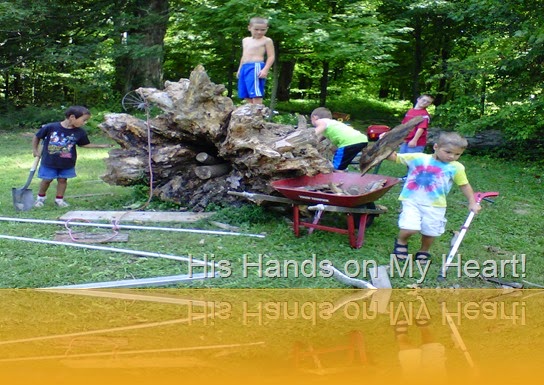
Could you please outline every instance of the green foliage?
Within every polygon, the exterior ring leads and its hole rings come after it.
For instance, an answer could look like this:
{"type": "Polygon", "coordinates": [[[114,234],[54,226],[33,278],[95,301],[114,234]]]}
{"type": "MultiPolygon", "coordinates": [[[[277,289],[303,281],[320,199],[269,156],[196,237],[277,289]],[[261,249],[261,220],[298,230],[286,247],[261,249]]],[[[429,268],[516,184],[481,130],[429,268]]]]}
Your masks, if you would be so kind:
{"type": "MultiPolygon", "coordinates": [[[[281,112],[306,113],[324,103],[334,110],[349,113],[356,120],[396,122],[404,108],[391,111],[373,105],[373,117],[366,112],[364,99],[412,101],[419,92],[431,92],[437,96],[435,123],[468,133],[491,128],[501,128],[511,140],[533,140],[543,135],[539,110],[544,78],[544,25],[540,2],[483,0],[435,1],[414,2],[409,0],[353,1],[317,1],[301,0],[250,2],[239,0],[163,0],[145,3],[138,0],[119,2],[100,0],[29,2],[25,0],[0,1],[0,43],[0,101],[3,105],[0,128],[27,127],[57,119],[56,110],[71,104],[82,104],[98,110],[120,111],[120,99],[123,94],[140,86],[160,86],[161,80],[186,79],[197,64],[203,64],[213,82],[225,85],[229,96],[235,95],[236,73],[240,61],[242,37],[248,36],[247,25],[250,16],[261,15],[270,19],[269,35],[276,43],[276,76],[283,92],[281,100],[292,100],[277,107],[281,112]]],[[[269,80],[266,93],[270,97],[273,82],[269,80]]],[[[91,121],[90,130],[96,131],[95,123],[91,121]]]]}
{"type": "Polygon", "coordinates": [[[467,133],[472,133],[492,128],[502,130],[514,149],[521,149],[526,141],[537,144],[533,147],[540,150],[539,142],[544,133],[544,126],[541,111],[543,106],[541,99],[544,72],[541,64],[544,53],[544,35],[538,6],[532,2],[498,2],[487,0],[460,2],[460,6],[452,15],[456,20],[461,21],[467,26],[467,33],[458,49],[463,48],[463,54],[452,57],[448,62],[448,68],[444,74],[449,82],[449,102],[437,108],[437,121],[439,125],[451,127],[467,133]]]}
{"type": "Polygon", "coordinates": [[[280,113],[276,113],[272,118],[272,122],[285,125],[289,125],[296,126],[298,122],[298,119],[297,114],[293,113],[286,113],[284,114],[280,113]]]}
{"type": "MultiPolygon", "coordinates": [[[[326,106],[333,112],[340,112],[350,114],[351,120],[357,120],[359,124],[367,125],[374,124],[382,124],[395,125],[399,124],[403,114],[409,107],[406,103],[400,102],[387,102],[371,98],[361,94],[347,92],[338,97],[334,98],[330,98],[326,106]]],[[[274,119],[290,121],[295,123],[285,123],[296,125],[296,114],[302,114],[308,116],[314,108],[320,107],[318,101],[304,100],[292,100],[289,102],[278,102],[277,109],[283,112],[291,113],[288,115],[280,115],[274,119]]]]}
{"type": "Polygon", "coordinates": [[[41,107],[32,105],[18,109],[10,108],[0,114],[0,130],[27,129],[38,129],[41,125],[52,122],[62,120],[64,117],[64,111],[62,107],[52,108],[41,107]]]}

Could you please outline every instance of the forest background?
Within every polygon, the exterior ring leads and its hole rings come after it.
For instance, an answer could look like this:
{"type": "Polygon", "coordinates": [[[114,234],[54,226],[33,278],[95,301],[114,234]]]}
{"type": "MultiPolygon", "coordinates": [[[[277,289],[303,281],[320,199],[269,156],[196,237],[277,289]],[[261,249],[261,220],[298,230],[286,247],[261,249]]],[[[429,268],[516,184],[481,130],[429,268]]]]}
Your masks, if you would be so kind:
{"type": "Polygon", "coordinates": [[[436,95],[432,125],[468,133],[493,129],[501,130],[509,141],[508,152],[533,157],[543,149],[544,126],[542,93],[544,65],[544,17],[542,0],[448,0],[366,0],[362,1],[292,0],[249,2],[242,0],[132,0],[124,1],[86,0],[49,0],[45,1],[11,0],[0,2],[0,129],[33,128],[44,122],[58,120],[63,108],[72,103],[92,107],[93,115],[120,110],[123,95],[141,86],[162,88],[164,81],[187,78],[196,65],[203,64],[213,82],[226,85],[228,96],[235,98],[236,74],[241,54],[241,39],[249,34],[247,27],[250,16],[259,15],[270,18],[269,35],[275,42],[277,57],[268,85],[266,102],[275,110],[305,113],[316,105],[324,105],[367,123],[397,123],[399,115],[421,92],[436,95]]]}

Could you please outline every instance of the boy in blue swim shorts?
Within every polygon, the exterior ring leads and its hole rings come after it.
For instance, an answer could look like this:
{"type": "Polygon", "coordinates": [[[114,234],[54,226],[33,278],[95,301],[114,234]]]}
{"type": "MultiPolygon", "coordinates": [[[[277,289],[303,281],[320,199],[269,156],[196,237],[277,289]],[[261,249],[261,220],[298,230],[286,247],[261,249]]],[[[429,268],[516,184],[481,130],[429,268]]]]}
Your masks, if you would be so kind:
{"type": "Polygon", "coordinates": [[[275,56],[273,40],[265,36],[268,29],[268,20],[260,17],[253,17],[248,26],[251,36],[243,39],[242,43],[243,51],[242,56],[237,74],[238,82],[238,96],[251,104],[262,104],[265,83],[268,73],[274,62],[275,56]]]}
{"type": "Polygon", "coordinates": [[[315,132],[319,139],[326,138],[337,148],[334,154],[332,162],[335,170],[345,170],[360,151],[368,145],[368,140],[366,135],[355,129],[339,121],[332,119],[332,114],[330,110],[324,107],[318,107],[311,114],[311,121],[315,128],[315,132]]]}

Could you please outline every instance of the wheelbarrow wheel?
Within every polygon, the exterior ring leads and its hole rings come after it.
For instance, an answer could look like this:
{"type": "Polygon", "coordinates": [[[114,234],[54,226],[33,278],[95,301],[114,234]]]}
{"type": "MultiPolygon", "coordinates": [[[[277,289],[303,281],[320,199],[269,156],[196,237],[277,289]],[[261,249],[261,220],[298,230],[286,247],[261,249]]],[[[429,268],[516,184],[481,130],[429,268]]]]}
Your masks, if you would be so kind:
{"type": "MultiPolygon", "coordinates": [[[[366,228],[370,227],[373,223],[375,218],[378,215],[372,214],[368,214],[366,220],[366,228]]],[[[375,210],[377,208],[374,202],[371,202],[357,207],[359,208],[363,208],[371,210],[375,210]]],[[[359,224],[361,214],[354,214],[354,220],[355,224],[359,224]]]]}

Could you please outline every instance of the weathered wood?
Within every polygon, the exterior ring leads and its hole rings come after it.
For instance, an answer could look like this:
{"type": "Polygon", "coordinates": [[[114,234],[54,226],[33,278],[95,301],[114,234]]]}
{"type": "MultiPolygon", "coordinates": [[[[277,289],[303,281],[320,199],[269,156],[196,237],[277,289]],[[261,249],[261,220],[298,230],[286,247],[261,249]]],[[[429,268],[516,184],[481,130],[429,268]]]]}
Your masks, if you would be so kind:
{"type": "Polygon", "coordinates": [[[309,144],[315,146],[317,143],[317,137],[314,129],[299,129],[294,132],[288,135],[284,138],[277,141],[273,143],[272,147],[281,153],[282,152],[290,151],[295,149],[303,145],[309,144]]]}
{"type": "Polygon", "coordinates": [[[105,220],[112,221],[116,220],[126,222],[134,221],[139,222],[185,222],[183,223],[194,222],[208,218],[214,214],[213,212],[202,213],[186,212],[153,212],[131,211],[70,211],[58,218],[61,220],[105,220]]]}
{"type": "Polygon", "coordinates": [[[78,231],[69,232],[65,231],[60,231],[55,233],[54,240],[64,242],[73,242],[96,243],[107,243],[128,242],[128,233],[116,233],[110,232],[94,233],[78,231]]]}
{"type": "Polygon", "coordinates": [[[305,116],[303,115],[298,115],[297,118],[297,129],[306,129],[307,127],[307,121],[305,116]]]}
{"type": "Polygon", "coordinates": [[[201,152],[196,155],[196,160],[200,163],[206,165],[211,165],[220,163],[220,161],[215,157],[205,152],[201,152]]]}
{"type": "MultiPolygon", "coordinates": [[[[121,146],[111,151],[106,161],[106,172],[101,178],[109,184],[128,186],[153,184],[152,195],[159,199],[185,205],[195,211],[202,211],[211,203],[226,203],[238,201],[238,197],[226,194],[228,190],[237,189],[268,194],[274,191],[270,184],[270,180],[332,172],[330,147],[325,146],[325,141],[317,142],[313,128],[308,130],[304,116],[299,115],[297,127],[269,122],[270,110],[263,105],[246,104],[236,108],[232,100],[224,95],[225,87],[211,82],[202,66],[196,66],[189,79],[181,79],[177,82],[167,81],[163,90],[151,88],[142,88],[135,90],[147,103],[162,110],[162,114],[143,120],[127,114],[108,114],[99,128],[121,146]],[[229,170],[224,174],[199,167],[212,165],[200,158],[217,158],[216,164],[229,164],[229,170]],[[198,174],[205,178],[194,177],[198,174]]],[[[222,165],[223,172],[227,166],[222,165]]]]}
{"type": "Polygon", "coordinates": [[[195,167],[194,171],[198,178],[205,180],[212,178],[221,176],[227,174],[231,169],[231,165],[227,163],[222,163],[224,164],[220,164],[201,166],[195,167]]]}
{"type": "Polygon", "coordinates": [[[419,116],[412,119],[408,122],[395,127],[380,138],[374,145],[366,147],[361,153],[360,162],[360,170],[362,174],[364,174],[388,157],[392,152],[396,150],[406,137],[410,130],[422,121],[423,117],[419,116]]]}

